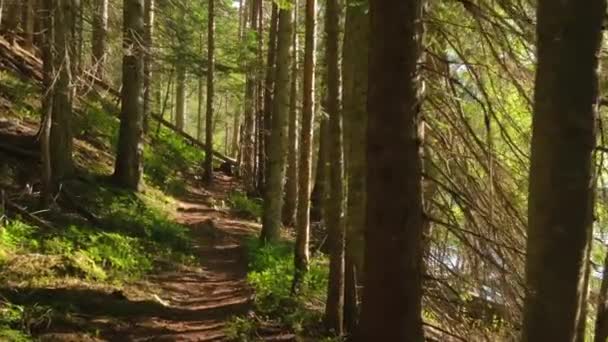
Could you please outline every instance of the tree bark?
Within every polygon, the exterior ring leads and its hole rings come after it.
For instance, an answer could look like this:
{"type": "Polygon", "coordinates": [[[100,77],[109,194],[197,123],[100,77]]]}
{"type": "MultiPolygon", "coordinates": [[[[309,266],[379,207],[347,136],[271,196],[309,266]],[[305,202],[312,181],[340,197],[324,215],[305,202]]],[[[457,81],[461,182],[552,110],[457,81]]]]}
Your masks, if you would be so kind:
{"type": "Polygon", "coordinates": [[[260,149],[259,160],[261,173],[266,172],[266,174],[261,176],[258,182],[258,186],[263,193],[264,181],[268,176],[268,168],[270,149],[273,147],[270,145],[272,124],[273,98],[276,74],[275,66],[277,58],[277,39],[279,15],[279,9],[277,3],[273,2],[272,5],[269,33],[267,58],[266,65],[266,72],[263,93],[263,114],[260,118],[260,128],[261,132],[260,139],[260,149]]]}
{"type": "MultiPolygon", "coordinates": [[[[266,146],[268,134],[265,127],[270,124],[265,122],[264,103],[264,96],[265,92],[263,74],[263,70],[258,70],[255,88],[255,101],[256,129],[256,150],[257,154],[256,173],[257,184],[256,189],[256,193],[263,197],[265,192],[265,181],[267,174],[267,166],[268,160],[266,153],[266,146]]],[[[257,17],[258,21],[257,30],[257,60],[256,65],[263,66],[264,64],[263,38],[264,34],[264,10],[263,1],[257,1],[257,7],[258,12],[257,17]]]]}
{"type": "Polygon", "coordinates": [[[95,5],[94,9],[92,25],[92,62],[94,66],[95,74],[99,79],[105,79],[105,67],[107,44],[108,18],[108,0],[93,0],[95,5]]]}
{"type": "Polygon", "coordinates": [[[186,70],[185,66],[180,63],[176,65],[177,74],[176,93],[176,110],[175,123],[179,130],[183,131],[185,123],[186,117],[186,70]]]}
{"type": "MultiPolygon", "coordinates": [[[[245,104],[244,119],[242,137],[243,142],[241,159],[242,161],[242,177],[244,184],[245,191],[250,194],[255,192],[256,188],[256,183],[255,162],[256,158],[255,153],[256,152],[254,139],[255,131],[255,106],[254,102],[256,78],[254,65],[249,65],[246,83],[245,98],[245,104]]],[[[261,0],[250,0],[250,31],[257,32],[257,16],[258,12],[257,7],[257,3],[261,0]]],[[[255,48],[253,53],[257,55],[255,48]]]]}
{"type": "Polygon", "coordinates": [[[51,164],[53,184],[56,186],[63,179],[71,175],[73,171],[73,164],[72,153],[73,149],[72,134],[73,84],[73,69],[71,64],[73,55],[72,45],[73,41],[71,28],[74,18],[74,13],[71,0],[57,0],[53,19],[54,27],[54,68],[55,86],[53,87],[52,112],[52,122],[50,136],[51,164]]]}
{"type": "Polygon", "coordinates": [[[358,297],[357,288],[363,278],[363,263],[365,215],[366,186],[365,177],[366,159],[365,152],[366,140],[368,75],[369,18],[366,7],[354,0],[349,0],[347,4],[343,55],[343,109],[345,136],[348,143],[345,141],[346,178],[348,183],[347,200],[346,274],[345,297],[345,317],[346,329],[351,333],[355,332],[358,319],[358,297]]]}
{"type": "MultiPolygon", "coordinates": [[[[76,80],[80,79],[80,74],[82,70],[82,60],[84,40],[83,32],[84,28],[84,16],[82,2],[81,0],[71,0],[72,12],[72,22],[71,26],[72,32],[72,41],[71,43],[73,50],[72,68],[73,72],[73,79],[76,80]]],[[[76,88],[74,86],[74,92],[76,92],[76,88]]]]}
{"type": "Polygon", "coordinates": [[[282,219],[285,226],[295,226],[298,194],[298,167],[297,163],[298,159],[298,111],[297,100],[298,96],[299,52],[298,34],[297,31],[298,23],[299,1],[295,0],[294,5],[294,28],[292,38],[292,49],[293,53],[291,71],[292,75],[290,93],[290,103],[287,144],[288,148],[287,168],[286,172],[285,195],[282,219]]]}
{"type": "MultiPolygon", "coordinates": [[[[231,152],[232,157],[239,159],[238,157],[239,153],[240,129],[240,118],[241,112],[240,108],[235,111],[233,119],[232,135],[231,152]]],[[[244,10],[245,4],[244,0],[239,0],[239,17],[238,38],[239,44],[242,40],[244,27],[246,20],[244,17],[245,9],[244,10]]]]}
{"type": "Polygon", "coordinates": [[[205,131],[206,131],[205,137],[206,147],[205,160],[204,164],[205,168],[205,180],[207,184],[211,184],[213,181],[213,135],[214,95],[214,79],[215,57],[215,40],[214,36],[215,26],[214,0],[209,0],[208,5],[208,44],[207,49],[208,53],[207,57],[208,61],[207,80],[206,113],[205,131]]]}
{"type": "Polygon", "coordinates": [[[601,285],[599,290],[598,297],[598,302],[596,312],[596,318],[595,331],[594,342],[606,342],[608,339],[608,253],[606,253],[604,261],[601,285]]]}
{"type": "Polygon", "coordinates": [[[143,105],[144,53],[138,39],[144,35],[144,0],[124,0],[123,39],[123,49],[125,53],[123,57],[123,80],[119,137],[114,178],[118,185],[127,189],[138,191],[141,185],[143,165],[143,105]]]}
{"type": "Polygon", "coordinates": [[[418,65],[421,53],[423,0],[370,0],[370,43],[367,142],[367,221],[365,235],[365,275],[359,341],[411,341],[420,342],[424,340],[421,315],[422,286],[421,281],[422,245],[422,212],[420,142],[417,129],[420,122],[420,110],[418,65]]]}
{"type": "Polygon", "coordinates": [[[598,107],[598,59],[602,36],[602,19],[606,9],[606,0],[593,0],[582,3],[572,0],[561,1],[539,0],[537,14],[537,32],[538,42],[533,124],[528,213],[528,235],[526,261],[526,297],[524,307],[523,341],[575,341],[580,320],[585,320],[583,307],[585,291],[587,259],[593,219],[593,178],[592,157],[596,142],[596,122],[598,107]]]}
{"type": "Polygon", "coordinates": [[[144,22],[145,26],[144,45],[145,52],[144,67],[144,101],[143,106],[144,128],[144,132],[149,132],[149,125],[152,101],[153,83],[152,65],[153,57],[153,39],[155,15],[154,10],[155,4],[155,0],[145,0],[144,6],[145,16],[144,22]]]}
{"type": "Polygon", "coordinates": [[[277,51],[276,84],[273,100],[272,119],[268,150],[268,176],[266,180],[263,219],[263,225],[260,239],[265,242],[275,242],[279,240],[280,235],[285,170],[286,152],[287,125],[290,107],[290,91],[289,93],[291,59],[290,52],[293,24],[292,9],[280,9],[279,15],[277,51]]]}
{"type": "Polygon", "coordinates": [[[296,225],[296,244],[294,256],[295,271],[293,283],[292,292],[297,292],[304,274],[308,271],[310,257],[309,250],[311,181],[312,175],[313,126],[315,109],[315,67],[316,45],[316,0],[306,0],[305,7],[305,36],[302,97],[302,114],[299,156],[299,169],[298,178],[299,186],[296,225]]]}
{"type": "Polygon", "coordinates": [[[35,10],[35,0],[25,0],[24,9],[23,27],[24,43],[24,48],[31,51],[34,46],[35,19],[36,15],[35,10]]]}
{"type": "Polygon", "coordinates": [[[344,283],[345,261],[345,227],[343,219],[344,209],[344,165],[341,96],[340,85],[339,54],[338,43],[339,39],[340,7],[338,0],[328,0],[326,5],[325,22],[326,37],[327,89],[328,93],[327,110],[329,117],[329,164],[329,191],[327,213],[328,244],[330,249],[330,256],[328,292],[325,314],[325,320],[328,330],[339,336],[344,334],[343,324],[344,320],[344,283]]]}
{"type": "Polygon", "coordinates": [[[328,152],[329,127],[327,118],[321,118],[319,126],[319,140],[317,157],[316,172],[313,190],[311,196],[311,212],[310,214],[311,220],[319,222],[325,219],[324,214],[327,194],[328,192],[328,183],[327,176],[329,157],[328,152]]]}
{"type": "Polygon", "coordinates": [[[50,133],[52,126],[52,111],[53,107],[52,103],[54,90],[53,74],[54,76],[53,47],[54,31],[52,11],[53,7],[50,1],[43,1],[40,13],[43,29],[42,45],[41,47],[43,67],[43,85],[46,90],[43,94],[42,102],[42,107],[43,119],[41,123],[41,129],[40,140],[42,171],[41,179],[42,183],[41,196],[41,208],[47,208],[51,205],[55,189],[52,176],[51,147],[50,133]]]}
{"type": "Polygon", "coordinates": [[[2,16],[0,23],[0,31],[4,34],[8,34],[11,41],[13,41],[19,30],[21,22],[21,0],[5,0],[2,16]]]}

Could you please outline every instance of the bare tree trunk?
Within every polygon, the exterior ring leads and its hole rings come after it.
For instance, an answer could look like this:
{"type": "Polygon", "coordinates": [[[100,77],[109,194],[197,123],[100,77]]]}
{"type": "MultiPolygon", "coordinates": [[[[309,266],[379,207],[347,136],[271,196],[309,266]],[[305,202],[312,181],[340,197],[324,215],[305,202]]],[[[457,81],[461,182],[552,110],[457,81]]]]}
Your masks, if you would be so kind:
{"type": "MultiPolygon", "coordinates": [[[[233,121],[232,134],[231,151],[231,155],[238,160],[239,153],[240,129],[240,122],[241,108],[238,108],[234,114],[233,121]]],[[[246,21],[244,17],[245,12],[245,4],[244,0],[239,0],[239,20],[238,37],[238,41],[241,42],[246,21]]]]}
{"type": "MultiPolygon", "coordinates": [[[[224,153],[227,157],[229,154],[229,135],[230,133],[228,121],[225,121],[224,124],[224,153]]],[[[226,113],[228,113],[228,111],[226,107],[226,113]]],[[[228,107],[227,103],[226,106],[227,108],[228,107]]]]}
{"type": "Polygon", "coordinates": [[[316,46],[315,42],[316,36],[316,0],[306,0],[305,21],[305,43],[303,73],[303,84],[302,97],[303,103],[300,141],[299,176],[299,186],[296,227],[296,245],[294,258],[295,270],[292,292],[297,292],[304,274],[308,271],[310,256],[309,248],[310,216],[310,200],[312,171],[313,127],[315,108],[315,60],[316,46]]]}
{"type": "MultiPolygon", "coordinates": [[[[197,125],[196,136],[197,140],[202,141],[203,115],[203,104],[205,94],[204,93],[206,89],[205,88],[202,70],[201,69],[201,73],[198,78],[198,96],[197,109],[197,125]]],[[[204,36],[202,32],[200,35],[200,52],[201,56],[204,54],[203,43],[204,36]]]]}
{"type": "Polygon", "coordinates": [[[95,74],[98,78],[103,79],[105,78],[105,67],[107,44],[108,20],[108,0],[93,0],[94,6],[92,29],[92,62],[94,66],[95,74]]]}
{"type": "Polygon", "coordinates": [[[354,332],[358,319],[358,297],[357,288],[363,278],[363,260],[366,195],[365,178],[366,158],[365,154],[367,117],[369,19],[366,8],[355,0],[349,0],[347,4],[343,55],[343,111],[346,143],[345,154],[348,187],[347,196],[347,223],[346,252],[345,318],[346,328],[350,333],[354,332]]]}
{"type": "Polygon", "coordinates": [[[282,212],[286,154],[287,122],[289,114],[290,100],[289,92],[291,59],[290,52],[293,24],[293,17],[291,9],[280,9],[279,14],[276,77],[276,88],[274,93],[271,128],[268,149],[268,170],[266,182],[264,201],[263,224],[261,235],[261,240],[265,242],[275,242],[279,240],[282,220],[281,216],[282,212]]]}
{"type": "Polygon", "coordinates": [[[143,114],[144,52],[138,40],[144,33],[144,0],[125,0],[124,6],[123,37],[123,50],[125,54],[123,58],[123,80],[119,137],[114,177],[118,185],[131,190],[138,191],[141,185],[143,165],[143,114]]]}
{"type": "Polygon", "coordinates": [[[176,108],[175,123],[179,130],[183,132],[186,118],[186,71],[185,66],[180,63],[176,65],[177,74],[176,93],[176,108]]]}
{"type": "Polygon", "coordinates": [[[208,5],[208,44],[207,48],[208,54],[207,88],[206,115],[206,139],[205,170],[205,180],[207,184],[211,184],[213,181],[213,136],[214,94],[214,79],[215,59],[214,55],[215,43],[214,37],[215,25],[214,0],[209,0],[208,5]]]}
{"type": "Polygon", "coordinates": [[[51,153],[51,139],[52,117],[54,85],[53,78],[54,73],[53,52],[53,45],[54,29],[52,11],[53,13],[53,7],[50,1],[43,1],[40,13],[42,19],[43,33],[41,50],[42,54],[43,68],[43,87],[45,90],[42,95],[42,107],[43,119],[41,123],[41,129],[40,140],[42,171],[41,208],[47,208],[52,204],[53,194],[56,191],[53,183],[51,153]]]}
{"type": "Polygon", "coordinates": [[[145,52],[144,67],[144,99],[143,108],[144,132],[149,132],[149,119],[151,111],[153,84],[152,64],[153,58],[153,37],[155,13],[154,14],[155,0],[145,0],[144,8],[145,14],[144,22],[145,26],[144,45],[145,52]]]}
{"type": "Polygon", "coordinates": [[[418,65],[421,54],[423,0],[371,0],[370,5],[370,43],[367,145],[367,221],[365,247],[365,273],[359,341],[405,341],[422,342],[424,338],[421,314],[422,282],[422,232],[423,228],[421,182],[420,138],[417,133],[420,122],[420,110],[418,65]]]}
{"type": "MultiPolygon", "coordinates": [[[[242,137],[243,142],[242,153],[242,176],[246,193],[254,193],[256,188],[256,178],[255,167],[256,153],[254,140],[255,130],[255,104],[254,102],[256,78],[254,66],[248,65],[249,69],[246,82],[244,119],[242,137]]],[[[261,0],[250,0],[250,31],[257,31],[257,16],[258,12],[257,7],[257,3],[261,0]]],[[[257,55],[257,51],[252,52],[257,55]]]]}
{"type": "Polygon", "coordinates": [[[608,253],[606,253],[603,267],[604,267],[601,284],[598,295],[595,331],[594,342],[606,342],[608,339],[608,253]]]}
{"type": "Polygon", "coordinates": [[[299,1],[295,0],[293,7],[294,9],[294,26],[292,42],[292,49],[293,53],[291,70],[292,76],[291,80],[288,136],[287,140],[288,148],[288,153],[286,177],[285,192],[285,197],[283,211],[283,224],[286,226],[295,226],[298,194],[298,167],[297,163],[298,159],[297,152],[298,154],[298,95],[299,53],[298,34],[297,30],[298,24],[299,1]]]}
{"type": "Polygon", "coordinates": [[[342,117],[340,82],[339,55],[338,43],[339,39],[340,7],[338,0],[328,0],[326,6],[325,23],[326,37],[327,89],[328,93],[327,110],[329,117],[329,197],[327,217],[328,243],[330,250],[330,256],[328,292],[325,314],[325,320],[328,330],[332,331],[339,336],[344,334],[343,324],[344,320],[344,283],[345,261],[345,227],[343,219],[344,209],[344,169],[342,117]]]}
{"type": "MultiPolygon", "coordinates": [[[[80,78],[80,74],[82,70],[82,60],[84,40],[84,14],[81,0],[72,0],[72,36],[73,41],[71,43],[73,51],[73,59],[72,66],[74,83],[77,83],[80,78]]],[[[74,92],[76,92],[76,87],[74,87],[74,92]]]]}
{"type": "Polygon", "coordinates": [[[593,219],[593,154],[596,141],[596,121],[598,109],[598,89],[599,51],[602,39],[602,22],[606,7],[606,0],[594,0],[583,3],[571,0],[561,1],[539,0],[537,15],[538,20],[537,29],[538,43],[532,142],[528,211],[528,235],[526,259],[526,282],[527,288],[524,308],[523,341],[578,341],[577,330],[585,316],[584,305],[587,260],[593,219]]]}
{"type": "Polygon", "coordinates": [[[73,171],[72,149],[73,151],[72,131],[73,84],[72,63],[73,52],[72,48],[73,38],[71,32],[74,13],[71,0],[57,0],[54,16],[54,68],[55,85],[53,89],[53,98],[52,123],[50,135],[51,165],[54,185],[59,183],[63,179],[71,175],[73,171]]]}
{"type": "Polygon", "coordinates": [[[25,0],[24,9],[23,28],[24,32],[24,48],[31,51],[34,45],[35,20],[36,15],[35,10],[35,0],[25,0]]]}
{"type": "Polygon", "coordinates": [[[324,214],[327,194],[328,192],[328,185],[327,174],[329,158],[328,152],[329,127],[327,118],[321,118],[319,128],[319,140],[317,158],[316,174],[315,176],[314,187],[311,196],[311,220],[316,221],[322,221],[325,219],[324,214]]]}
{"type": "Polygon", "coordinates": [[[263,115],[260,121],[264,127],[260,126],[261,134],[261,141],[262,141],[259,158],[261,166],[261,172],[267,172],[262,176],[258,182],[261,191],[263,191],[264,179],[268,177],[268,167],[270,150],[273,146],[270,146],[270,140],[272,121],[273,97],[276,74],[275,66],[277,57],[277,38],[279,10],[277,4],[273,1],[269,33],[267,58],[266,65],[266,72],[263,93],[263,115]]]}
{"type": "MultiPolygon", "coordinates": [[[[264,103],[264,97],[265,91],[264,87],[263,70],[257,70],[258,77],[256,81],[255,103],[256,125],[256,149],[257,153],[256,176],[257,180],[256,193],[263,197],[265,192],[265,185],[267,173],[267,166],[268,158],[266,154],[266,146],[268,134],[265,127],[270,124],[265,122],[264,103]]],[[[257,37],[257,55],[258,59],[256,64],[260,66],[264,65],[263,36],[264,38],[264,10],[263,1],[257,1],[258,16],[257,37]]]]}
{"type": "Polygon", "coordinates": [[[2,34],[7,35],[11,42],[14,42],[15,37],[19,34],[20,27],[21,21],[21,0],[4,0],[3,12],[2,19],[0,22],[0,30],[2,34]]]}

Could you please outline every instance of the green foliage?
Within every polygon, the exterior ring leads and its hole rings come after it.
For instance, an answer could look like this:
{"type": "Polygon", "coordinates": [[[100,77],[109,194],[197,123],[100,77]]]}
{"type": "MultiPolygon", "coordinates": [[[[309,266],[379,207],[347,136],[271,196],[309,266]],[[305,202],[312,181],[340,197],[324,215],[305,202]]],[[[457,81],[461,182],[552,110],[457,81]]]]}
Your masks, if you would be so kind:
{"type": "Polygon", "coordinates": [[[126,232],[131,235],[142,239],[148,242],[152,247],[164,252],[187,253],[190,251],[191,243],[187,228],[172,221],[165,212],[160,209],[142,202],[140,198],[131,194],[114,194],[109,197],[106,189],[105,194],[98,199],[98,205],[103,214],[106,219],[107,226],[114,230],[126,232]]]}
{"type": "Polygon", "coordinates": [[[75,135],[89,137],[92,135],[110,143],[108,147],[115,151],[118,139],[119,119],[108,112],[101,101],[87,102],[83,109],[82,115],[78,116],[79,120],[75,120],[75,135]]]}
{"type": "Polygon", "coordinates": [[[321,256],[312,258],[309,271],[303,280],[299,293],[294,296],[290,295],[294,273],[293,250],[293,244],[289,242],[283,242],[275,244],[261,244],[257,238],[247,241],[247,246],[250,271],[247,279],[256,292],[255,304],[257,312],[277,320],[297,332],[304,332],[310,334],[320,327],[327,287],[328,262],[326,258],[321,256]]]}
{"type": "Polygon", "coordinates": [[[185,192],[185,186],[182,180],[184,173],[190,172],[192,168],[200,165],[204,158],[204,151],[191,145],[182,138],[170,130],[162,128],[150,148],[144,150],[144,168],[146,179],[154,185],[159,187],[164,191],[175,194],[180,194],[185,192]]]}
{"type": "Polygon", "coordinates": [[[35,249],[39,243],[31,238],[36,229],[36,228],[26,224],[24,222],[17,220],[12,220],[0,230],[0,249],[2,249],[10,251],[26,249],[35,249]]]}
{"type": "Polygon", "coordinates": [[[246,342],[252,340],[254,336],[256,326],[255,322],[250,319],[242,317],[235,317],[228,322],[224,330],[227,340],[232,341],[246,342]]]}
{"type": "Polygon", "coordinates": [[[262,204],[260,199],[252,199],[242,192],[234,191],[229,194],[227,201],[230,207],[239,215],[245,218],[253,219],[257,219],[261,218],[262,214],[262,204]]]}
{"type": "Polygon", "coordinates": [[[139,276],[148,271],[152,268],[151,256],[146,253],[143,242],[138,239],[118,233],[98,232],[88,228],[72,226],[44,242],[43,249],[44,253],[67,255],[74,266],[78,269],[82,270],[87,277],[104,281],[108,276],[106,271],[116,278],[125,278],[139,276]]]}
{"type": "Polygon", "coordinates": [[[4,341],[19,342],[31,341],[30,332],[34,327],[47,326],[50,322],[52,313],[52,309],[46,306],[36,305],[28,306],[16,305],[0,298],[0,340],[4,341]]]}
{"type": "Polygon", "coordinates": [[[0,325],[0,340],[4,341],[19,342],[25,342],[33,340],[27,335],[21,331],[17,330],[11,328],[6,326],[0,325]]]}
{"type": "Polygon", "coordinates": [[[40,116],[36,108],[36,104],[31,102],[31,94],[39,93],[39,89],[32,83],[18,77],[13,73],[5,71],[0,71],[0,93],[9,100],[10,100],[13,105],[12,110],[17,116],[24,118],[36,118],[40,116]]]}
{"type": "Polygon", "coordinates": [[[191,241],[187,228],[173,222],[165,212],[155,206],[161,199],[135,195],[100,187],[94,189],[83,187],[80,192],[83,196],[82,200],[86,207],[92,208],[96,215],[100,217],[103,228],[72,224],[58,230],[42,232],[18,220],[11,220],[5,229],[0,230],[0,250],[5,251],[5,262],[15,270],[19,279],[29,276],[36,278],[44,277],[69,276],[102,281],[120,281],[140,277],[153,269],[154,261],[160,259],[179,262],[188,262],[192,260],[191,251],[191,241]],[[26,253],[42,254],[40,258],[27,259],[26,253]],[[21,259],[27,261],[10,260],[21,259]],[[22,255],[9,255],[18,253],[22,255]]]}

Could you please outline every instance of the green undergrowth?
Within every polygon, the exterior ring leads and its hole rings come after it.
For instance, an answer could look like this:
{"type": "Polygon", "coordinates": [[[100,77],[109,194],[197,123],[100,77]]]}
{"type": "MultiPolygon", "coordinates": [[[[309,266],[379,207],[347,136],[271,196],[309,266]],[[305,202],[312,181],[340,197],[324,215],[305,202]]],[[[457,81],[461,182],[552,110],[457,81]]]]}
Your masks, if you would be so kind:
{"type": "Polygon", "coordinates": [[[239,317],[232,320],[226,330],[230,338],[237,341],[248,341],[256,335],[256,330],[263,324],[277,325],[292,331],[296,334],[323,340],[322,319],[327,288],[328,260],[323,256],[316,256],[311,259],[310,269],[302,281],[301,287],[297,295],[291,294],[294,271],[294,263],[293,256],[294,244],[290,240],[274,244],[261,244],[258,239],[251,239],[246,242],[247,252],[249,263],[248,281],[255,291],[256,295],[254,302],[256,315],[261,320],[245,317],[239,317]]]}
{"type": "Polygon", "coordinates": [[[51,322],[53,310],[48,306],[38,305],[26,306],[13,304],[0,297],[0,341],[23,342],[32,341],[31,330],[41,327],[48,326],[51,322]]]}
{"type": "MultiPolygon", "coordinates": [[[[79,174],[79,181],[65,181],[61,187],[72,196],[72,204],[60,203],[59,210],[35,213],[50,223],[50,227],[37,227],[26,217],[12,216],[0,229],[0,283],[13,289],[28,288],[34,289],[75,286],[115,288],[139,279],[161,268],[174,268],[180,265],[194,263],[193,246],[188,228],[176,223],[172,216],[177,205],[171,196],[186,193],[186,180],[197,174],[204,159],[204,152],[167,128],[157,126],[157,122],[151,120],[144,151],[144,173],[145,189],[137,194],[116,189],[106,178],[112,171],[119,130],[118,109],[114,100],[92,91],[77,101],[73,118],[74,158],[79,174]]],[[[40,91],[37,86],[8,72],[0,71],[0,100],[3,106],[11,104],[7,115],[32,124],[40,120],[40,91]]],[[[0,296],[0,341],[27,341],[32,326],[40,326],[46,317],[46,308],[30,304],[23,306],[13,304],[0,296]]],[[[37,206],[37,198],[15,200],[31,213],[37,206]]],[[[1,180],[2,184],[16,184],[15,177],[11,171],[1,180]]],[[[28,165],[15,162],[9,166],[27,168],[28,165]]]]}
{"type": "Polygon", "coordinates": [[[248,197],[246,194],[240,191],[232,191],[228,196],[227,200],[228,204],[233,211],[239,216],[243,218],[257,220],[261,219],[262,213],[262,202],[260,199],[248,197]]]}
{"type": "MultiPolygon", "coordinates": [[[[193,145],[171,130],[165,127],[159,127],[157,121],[151,120],[147,136],[148,142],[144,150],[144,177],[147,182],[167,193],[178,195],[185,193],[184,175],[198,173],[201,164],[204,159],[204,151],[200,148],[193,145]]],[[[118,113],[119,109],[112,103],[103,98],[89,101],[83,105],[84,115],[78,120],[77,129],[78,135],[85,139],[92,137],[105,149],[111,152],[115,151],[118,140],[119,122],[118,118],[110,113],[118,113]]]]}
{"type": "MultiPolygon", "coordinates": [[[[41,228],[28,223],[20,217],[10,218],[0,230],[0,284],[5,284],[14,289],[36,289],[78,286],[76,287],[114,289],[141,278],[160,269],[170,269],[195,262],[192,241],[187,228],[174,222],[170,214],[175,208],[175,202],[158,190],[149,187],[141,194],[128,193],[109,186],[98,185],[92,186],[85,182],[66,184],[66,188],[77,196],[77,202],[99,221],[96,226],[80,218],[74,218],[75,214],[63,211],[53,213],[45,216],[56,228],[41,228]]],[[[0,341],[28,341],[31,330],[41,331],[52,321],[65,319],[80,309],[70,308],[52,310],[35,303],[16,305],[0,296],[0,341]]]]}
{"type": "Polygon", "coordinates": [[[0,94],[10,102],[12,113],[21,118],[34,118],[39,116],[36,108],[38,105],[37,98],[32,98],[31,94],[37,94],[40,92],[39,88],[26,80],[18,77],[13,73],[2,70],[0,70],[0,94]]]}
{"type": "Polygon", "coordinates": [[[169,129],[162,127],[155,132],[151,132],[152,143],[151,148],[144,150],[144,168],[147,181],[166,192],[176,195],[185,194],[185,185],[183,181],[187,173],[200,173],[200,166],[204,158],[204,152],[199,148],[192,145],[169,129]]]}
{"type": "Polygon", "coordinates": [[[6,226],[0,230],[0,260],[5,266],[0,274],[0,279],[22,281],[44,282],[63,277],[74,277],[89,280],[117,283],[138,278],[153,270],[156,264],[177,263],[189,263],[192,259],[192,246],[188,230],[171,219],[168,210],[173,206],[172,201],[154,190],[148,190],[144,195],[137,195],[104,186],[90,187],[84,183],[69,185],[70,191],[77,191],[79,204],[97,218],[99,226],[77,220],[70,220],[70,215],[58,213],[52,218],[54,222],[62,223],[61,227],[51,230],[38,228],[25,223],[18,218],[10,220],[6,226]]]}

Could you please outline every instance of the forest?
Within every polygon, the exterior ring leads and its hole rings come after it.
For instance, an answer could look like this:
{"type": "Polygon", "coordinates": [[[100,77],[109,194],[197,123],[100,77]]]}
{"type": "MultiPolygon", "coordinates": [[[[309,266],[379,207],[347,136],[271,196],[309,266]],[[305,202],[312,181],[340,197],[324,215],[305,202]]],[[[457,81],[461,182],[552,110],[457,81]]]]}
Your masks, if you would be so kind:
{"type": "Polygon", "coordinates": [[[608,342],[608,133],[604,129],[608,111],[608,43],[603,40],[608,19],[607,0],[0,0],[0,341],[132,341],[509,342],[608,342]]]}

